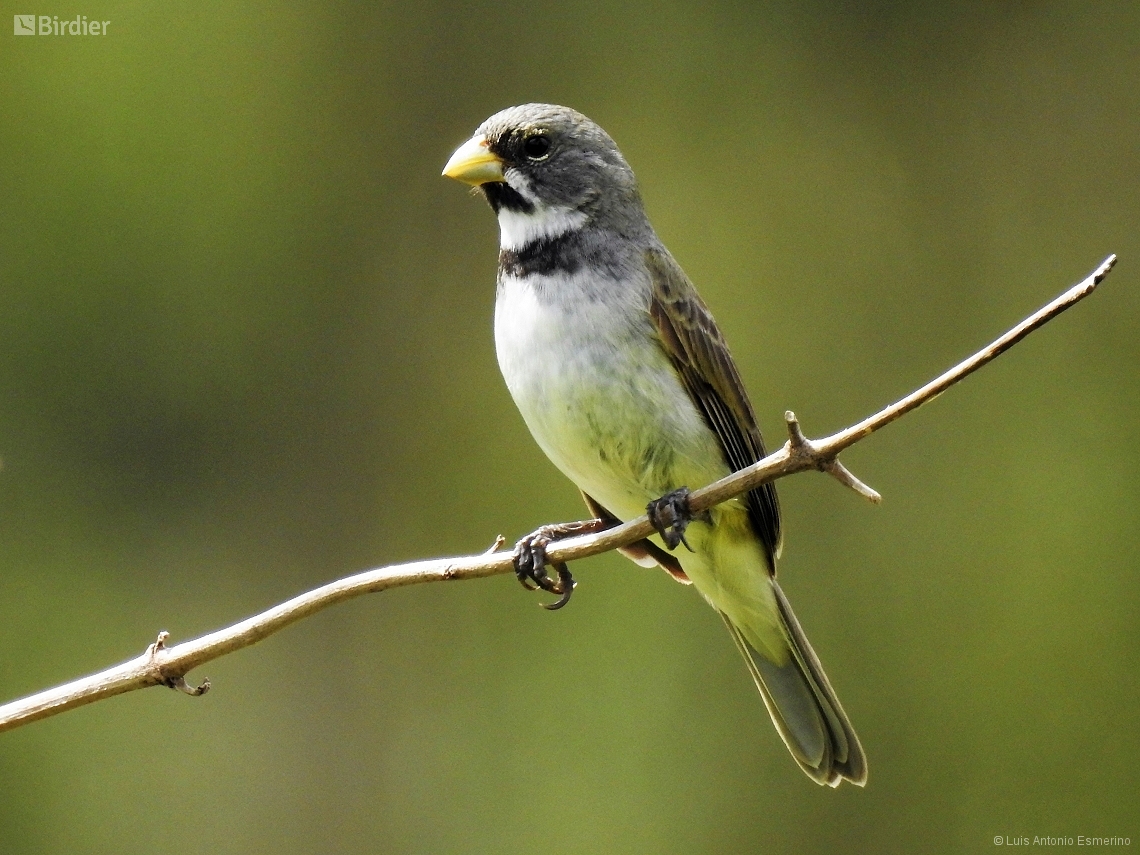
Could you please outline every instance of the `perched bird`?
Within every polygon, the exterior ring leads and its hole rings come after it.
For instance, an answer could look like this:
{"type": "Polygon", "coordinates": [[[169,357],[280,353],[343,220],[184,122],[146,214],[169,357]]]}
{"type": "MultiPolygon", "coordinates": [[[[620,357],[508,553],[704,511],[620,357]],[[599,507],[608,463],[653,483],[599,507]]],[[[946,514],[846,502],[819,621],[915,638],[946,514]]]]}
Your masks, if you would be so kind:
{"type": "MultiPolygon", "coordinates": [[[[761,459],[765,453],[755,415],[725,341],[693,285],[654,232],[643,207],[634,174],[609,135],[584,115],[560,105],[528,104],[503,110],[486,120],[449,160],[442,174],[479,188],[497,215],[501,233],[494,328],[498,361],[511,395],[535,439],[552,462],[579,487],[592,514],[610,523],[648,513],[659,533],[623,551],[642,566],[660,565],[681,581],[690,581],[721,616],[743,655],[777,729],[798,764],[814,782],[836,786],[844,779],[863,786],[867,773],[862,746],[774,576],[782,534],[775,487],[770,483],[694,517],[688,509],[688,486],[701,487],[761,459]]],[[[525,545],[541,571],[545,544],[559,532],[541,528],[525,545]]],[[[549,590],[571,590],[545,584],[533,566],[519,572],[549,590]]]]}

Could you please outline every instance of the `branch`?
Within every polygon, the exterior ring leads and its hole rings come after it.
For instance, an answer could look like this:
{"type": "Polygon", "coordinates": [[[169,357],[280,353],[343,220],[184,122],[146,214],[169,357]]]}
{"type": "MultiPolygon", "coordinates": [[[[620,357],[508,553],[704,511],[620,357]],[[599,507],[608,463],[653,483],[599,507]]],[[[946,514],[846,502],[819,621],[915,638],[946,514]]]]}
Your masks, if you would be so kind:
{"type": "MultiPolygon", "coordinates": [[[[253,644],[295,622],[335,604],[369,593],[420,583],[488,577],[514,571],[512,553],[496,554],[504,539],[500,536],[485,554],[474,556],[427,560],[374,569],[326,584],[234,625],[169,648],[165,631],[138,657],[94,675],[0,706],[0,732],[102,699],[149,686],[165,685],[196,696],[209,689],[209,680],[194,688],[185,683],[185,675],[196,667],[253,644]]],[[[935,397],[1092,292],[1116,263],[1116,255],[1110,256],[1085,279],[972,356],[909,395],[855,425],[818,441],[806,439],[793,412],[785,413],[790,438],[784,446],[757,463],[690,494],[690,507],[697,513],[770,481],[809,469],[824,471],[873,502],[881,501],[879,494],[856,478],[837,458],[840,452],[935,397]]],[[[603,531],[554,542],[546,550],[549,563],[554,564],[580,559],[633,543],[655,533],[646,516],[603,531]]]]}

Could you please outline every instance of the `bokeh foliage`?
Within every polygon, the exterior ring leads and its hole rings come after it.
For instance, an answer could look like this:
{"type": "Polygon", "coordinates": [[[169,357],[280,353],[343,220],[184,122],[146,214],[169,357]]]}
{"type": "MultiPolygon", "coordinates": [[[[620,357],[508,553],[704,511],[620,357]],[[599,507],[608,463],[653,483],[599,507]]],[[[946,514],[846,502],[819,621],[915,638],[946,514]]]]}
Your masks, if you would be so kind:
{"type": "Polygon", "coordinates": [[[338,575],[403,559],[480,551],[495,537],[582,515],[576,494],[532,444],[497,375],[490,334],[497,229],[486,207],[437,175],[448,154],[491,111],[530,99],[570,103],[608,128],[638,173],[651,217],[722,323],[769,436],[779,442],[783,409],[795,408],[810,436],[841,428],[928,379],[1084,275],[1110,251],[1123,259],[1101,292],[929,407],[851,450],[845,460],[887,498],[876,510],[818,475],[781,482],[788,537],[781,577],[866,745],[872,774],[867,790],[814,788],[786,755],[720,622],[693,592],[609,555],[575,567],[581,586],[570,609],[547,615],[509,578],[391,592],[337,608],[205,669],[216,689],[197,702],[159,689],[112,700],[0,736],[0,848],[5,852],[955,852],[985,850],[1001,835],[1139,835],[1134,771],[1140,758],[1138,523],[1140,176],[1140,8],[1134,4],[818,2],[162,4],[109,1],[34,12],[112,20],[105,38],[3,38],[0,77],[0,699],[11,699],[136,655],[163,628],[180,640],[219,627],[338,575]]]}

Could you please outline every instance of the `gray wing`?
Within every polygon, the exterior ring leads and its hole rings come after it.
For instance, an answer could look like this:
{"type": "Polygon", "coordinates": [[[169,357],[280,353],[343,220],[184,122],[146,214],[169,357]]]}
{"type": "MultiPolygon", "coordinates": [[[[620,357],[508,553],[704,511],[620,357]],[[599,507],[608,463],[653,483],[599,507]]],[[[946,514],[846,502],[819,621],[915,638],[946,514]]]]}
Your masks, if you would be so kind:
{"type": "MultiPolygon", "coordinates": [[[[692,399],[719,440],[727,463],[734,472],[763,458],[766,452],[752,407],[726,343],[710,312],[681,268],[664,247],[647,250],[646,261],[653,285],[650,313],[665,348],[692,399]]],[[[781,542],[780,512],[774,484],[768,483],[748,492],[748,505],[753,526],[767,549],[773,574],[781,542]]]]}

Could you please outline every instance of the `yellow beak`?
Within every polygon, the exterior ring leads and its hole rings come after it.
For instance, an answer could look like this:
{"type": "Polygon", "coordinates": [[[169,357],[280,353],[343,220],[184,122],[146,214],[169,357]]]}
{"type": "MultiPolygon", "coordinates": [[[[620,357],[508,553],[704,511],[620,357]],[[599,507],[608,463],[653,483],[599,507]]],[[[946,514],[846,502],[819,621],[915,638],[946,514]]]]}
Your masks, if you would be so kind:
{"type": "Polygon", "coordinates": [[[504,181],[503,160],[490,151],[485,137],[477,135],[466,142],[457,149],[446,164],[442,173],[444,176],[477,186],[487,183],[504,181]]]}

